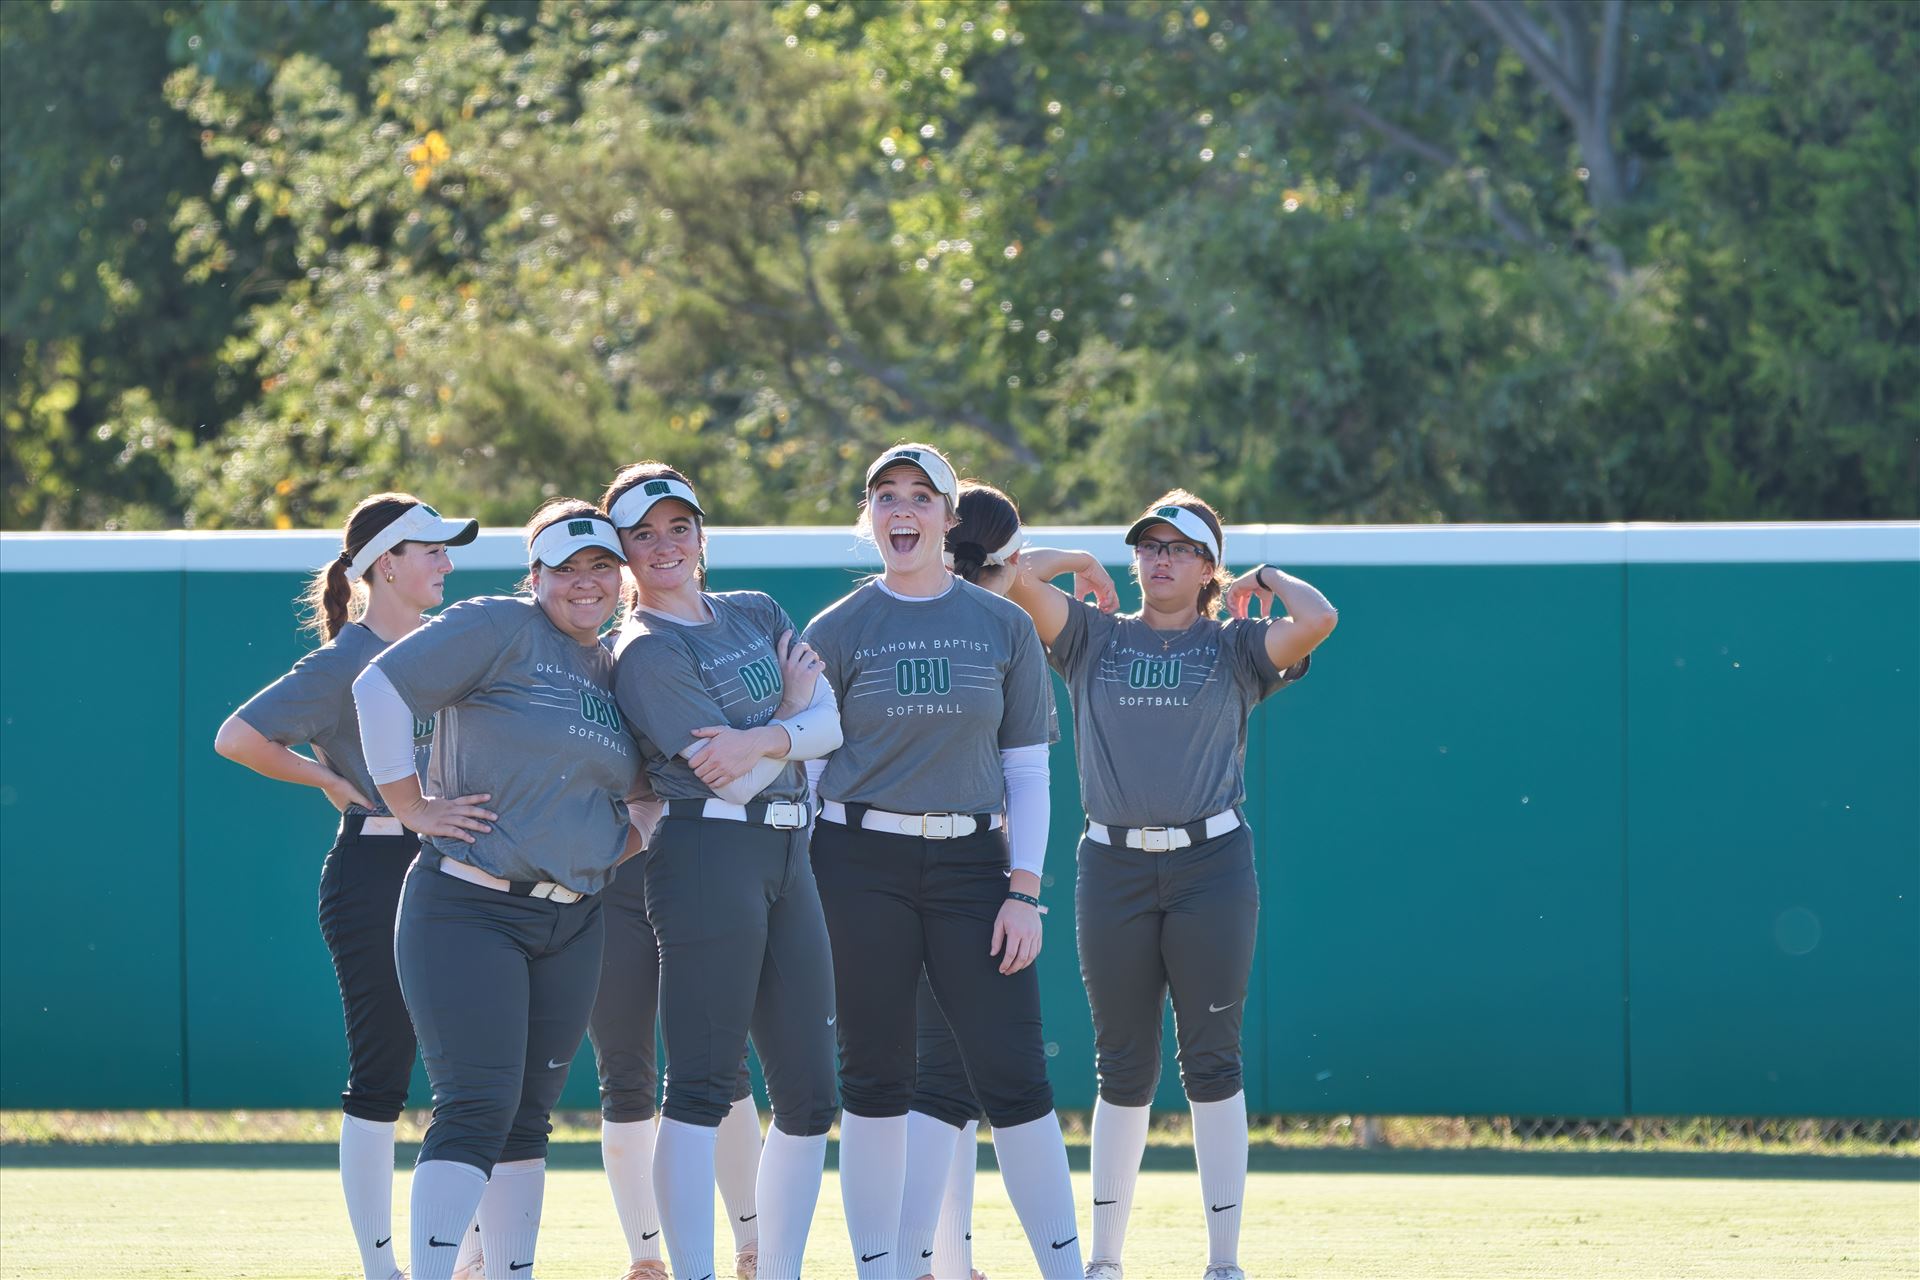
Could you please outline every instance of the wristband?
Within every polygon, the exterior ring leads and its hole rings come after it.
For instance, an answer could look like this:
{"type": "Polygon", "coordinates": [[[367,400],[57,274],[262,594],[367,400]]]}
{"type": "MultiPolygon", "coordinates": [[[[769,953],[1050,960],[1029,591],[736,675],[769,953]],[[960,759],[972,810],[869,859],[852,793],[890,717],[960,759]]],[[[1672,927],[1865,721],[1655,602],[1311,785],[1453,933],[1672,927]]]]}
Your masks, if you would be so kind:
{"type": "Polygon", "coordinates": [[[1042,905],[1037,897],[1016,891],[1009,890],[1006,897],[1010,900],[1022,902],[1035,907],[1039,914],[1046,915],[1048,909],[1042,905]]]}
{"type": "Polygon", "coordinates": [[[1260,589],[1272,593],[1275,589],[1266,587],[1264,580],[1264,573],[1270,566],[1266,564],[1262,564],[1255,569],[1254,574],[1256,586],[1260,589]]]}

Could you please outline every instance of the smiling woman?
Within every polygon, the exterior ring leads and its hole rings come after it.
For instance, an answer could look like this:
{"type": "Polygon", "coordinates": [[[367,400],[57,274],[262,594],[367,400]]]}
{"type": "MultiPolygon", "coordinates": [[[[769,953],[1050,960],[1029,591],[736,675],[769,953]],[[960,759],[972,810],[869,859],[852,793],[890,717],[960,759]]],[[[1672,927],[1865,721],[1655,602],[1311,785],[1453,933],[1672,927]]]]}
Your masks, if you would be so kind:
{"type": "Polygon", "coordinates": [[[654,1238],[661,1228],[678,1276],[713,1275],[713,1188],[717,1178],[728,1203],[739,1275],[798,1276],[822,1175],[827,1133],[835,1113],[832,981],[827,935],[809,860],[810,805],[801,763],[840,744],[838,708],[819,661],[779,604],[760,592],[704,592],[704,510],[687,476],[660,462],[639,462],[622,470],[605,495],[632,576],[632,610],[616,641],[618,706],[634,730],[652,787],[665,801],[665,819],[652,848],[610,887],[603,987],[590,1024],[601,1078],[604,1162],[632,1257],[630,1279],[665,1278],[654,1238]],[[773,1115],[754,1197],[751,1185],[760,1136],[743,1060],[750,1034],[763,1059],[773,1115]],[[654,1137],[654,1024],[656,1000],[670,1069],[664,1113],[654,1137]],[[651,1184],[645,1159],[655,1140],[651,1184]]]}
{"type": "Polygon", "coordinates": [[[435,1113],[421,1146],[412,1189],[411,1275],[443,1280],[454,1272],[453,1249],[477,1214],[484,1251],[513,1270],[531,1269],[537,1244],[550,1113],[587,1023],[599,977],[603,921],[600,896],[618,862],[645,842],[628,814],[641,812],[634,746],[612,695],[613,658],[598,636],[617,606],[622,551],[611,520],[590,502],[556,498],[538,509],[526,530],[530,595],[464,600],[378,656],[354,683],[354,694],[371,778],[396,816],[427,839],[401,893],[394,942],[398,974],[434,1093],[435,1113]],[[438,718],[441,733],[424,788],[406,763],[408,723],[438,718]]]}

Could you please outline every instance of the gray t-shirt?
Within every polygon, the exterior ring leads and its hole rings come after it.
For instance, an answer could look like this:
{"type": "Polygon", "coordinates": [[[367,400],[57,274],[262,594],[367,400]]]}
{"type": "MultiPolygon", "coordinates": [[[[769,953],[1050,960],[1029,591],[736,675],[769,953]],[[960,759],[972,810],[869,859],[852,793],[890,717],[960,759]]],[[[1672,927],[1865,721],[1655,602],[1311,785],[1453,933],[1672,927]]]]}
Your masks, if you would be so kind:
{"type": "Polygon", "coordinates": [[[824,672],[839,698],[844,744],[830,756],[820,783],[821,797],[899,812],[989,813],[1004,807],[1005,786],[999,751],[1048,742],[1051,693],[1042,650],[1029,618],[1015,604],[958,579],[951,590],[936,599],[902,601],[869,582],[826,609],[809,624],[805,637],[825,662],[824,672]]]}
{"type": "Polygon", "coordinates": [[[471,844],[449,837],[428,837],[437,851],[511,881],[551,880],[580,892],[597,892],[610,880],[629,826],[625,801],[635,782],[638,754],[612,694],[614,658],[603,644],[581,645],[554,626],[537,603],[523,596],[474,598],[454,605],[374,660],[418,718],[438,712],[438,735],[429,773],[428,791],[443,798],[485,792],[498,819],[471,844]]]}
{"type": "MultiPolygon", "coordinates": [[[[235,714],[269,740],[290,747],[305,743],[317,748],[330,768],[353,784],[379,814],[387,813],[365,763],[352,689],[354,678],[388,645],[368,627],[356,623],[347,625],[332,640],[308,653],[286,674],[243,704],[235,714]]],[[[413,726],[416,770],[425,783],[435,719],[416,716],[413,726]]]]}
{"type": "MultiPolygon", "coordinates": [[[[618,657],[615,691],[620,709],[638,740],[646,770],[658,795],[666,800],[711,798],[715,792],[698,778],[680,751],[694,741],[692,730],[712,725],[754,728],[772,720],[784,693],[777,653],[778,637],[796,628],[782,607],[765,594],[744,591],[704,595],[714,619],[697,625],[638,611],[621,630],[614,649],[618,657]]],[[[806,798],[804,768],[791,761],[759,795],[760,800],[791,801],[806,798]]]]}
{"type": "Polygon", "coordinates": [[[1138,617],[1107,615],[1081,601],[1072,601],[1065,624],[1049,650],[1049,661],[1067,683],[1075,730],[1075,745],[1083,807],[1089,819],[1106,825],[1132,827],[1185,825],[1242,803],[1245,795],[1244,774],[1248,716],[1260,701],[1308,672],[1310,657],[1280,672],[1265,653],[1267,619],[1198,620],[1183,632],[1156,631],[1138,617]]]}

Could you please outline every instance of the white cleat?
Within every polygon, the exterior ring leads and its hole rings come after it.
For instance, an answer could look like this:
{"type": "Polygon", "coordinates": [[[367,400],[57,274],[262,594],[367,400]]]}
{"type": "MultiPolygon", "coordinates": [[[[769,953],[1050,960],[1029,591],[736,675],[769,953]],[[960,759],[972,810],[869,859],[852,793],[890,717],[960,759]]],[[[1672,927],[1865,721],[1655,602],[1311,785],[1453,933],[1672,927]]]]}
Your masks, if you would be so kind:
{"type": "Polygon", "coordinates": [[[1203,1274],[1202,1280],[1246,1280],[1244,1270],[1236,1264],[1228,1263],[1215,1263],[1208,1266],[1203,1274]]]}
{"type": "Polygon", "coordinates": [[[1117,1261],[1096,1260],[1086,1263],[1084,1272],[1085,1280],[1123,1280],[1122,1265],[1117,1261]]]}
{"type": "Polygon", "coordinates": [[[756,1280],[758,1259],[757,1241],[748,1244],[736,1252],[736,1280],[756,1280]]]}
{"type": "Polygon", "coordinates": [[[669,1280],[667,1267],[664,1261],[657,1259],[643,1259],[633,1261],[629,1269],[621,1280],[669,1280]]]}

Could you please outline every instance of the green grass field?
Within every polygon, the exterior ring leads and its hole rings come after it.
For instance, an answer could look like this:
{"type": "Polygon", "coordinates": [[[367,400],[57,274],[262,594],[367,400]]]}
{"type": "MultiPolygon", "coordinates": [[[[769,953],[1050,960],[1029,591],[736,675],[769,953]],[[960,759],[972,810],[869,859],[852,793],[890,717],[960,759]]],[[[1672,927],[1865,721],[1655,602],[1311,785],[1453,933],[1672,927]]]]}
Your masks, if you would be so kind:
{"type": "MultiPolygon", "coordinates": [[[[1247,1199],[1242,1260],[1250,1277],[1661,1277],[1920,1276],[1920,1162],[1904,1158],[1735,1154],[1257,1150],[1247,1199]]],[[[150,1277],[356,1277],[358,1260],[348,1240],[329,1148],[313,1145],[199,1145],[142,1148],[0,1147],[0,1278],[150,1277]]],[[[553,1279],[620,1276],[625,1254],[592,1144],[557,1144],[548,1186],[538,1274],[553,1279]]],[[[1155,1147],[1139,1189],[1126,1261],[1135,1280],[1200,1276],[1205,1244],[1189,1153],[1155,1147]]],[[[1032,1274],[1031,1262],[996,1173],[984,1169],[978,1182],[977,1265],[995,1280],[1032,1274]]],[[[851,1277],[835,1177],[829,1171],[810,1243],[810,1276],[851,1277]]],[[[404,1241],[406,1177],[396,1180],[396,1223],[404,1241]]],[[[1075,1179],[1084,1221],[1091,1198],[1084,1171],[1075,1179]]]]}

